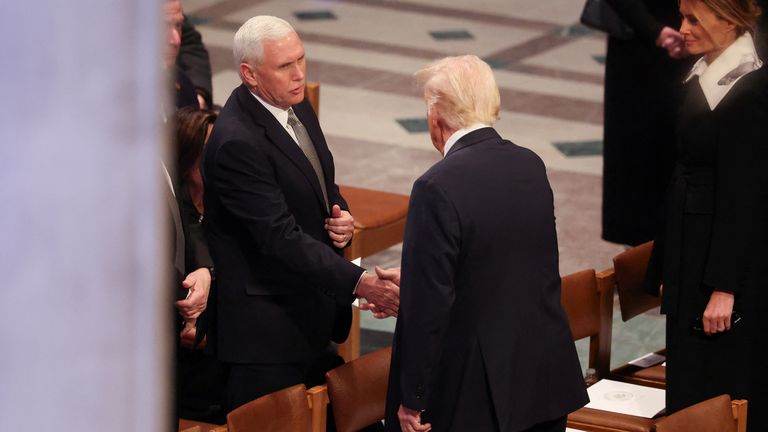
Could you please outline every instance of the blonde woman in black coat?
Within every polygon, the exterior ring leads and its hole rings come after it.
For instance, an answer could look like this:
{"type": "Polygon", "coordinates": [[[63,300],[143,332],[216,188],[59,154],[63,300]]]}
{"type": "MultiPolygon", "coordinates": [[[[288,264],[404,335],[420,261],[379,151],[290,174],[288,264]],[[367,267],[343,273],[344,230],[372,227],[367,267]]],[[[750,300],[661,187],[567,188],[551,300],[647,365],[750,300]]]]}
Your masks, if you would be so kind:
{"type": "Polygon", "coordinates": [[[765,349],[766,292],[768,288],[768,132],[768,73],[756,53],[752,35],[760,10],[753,0],[680,0],[682,21],[680,32],[684,38],[686,50],[698,60],[685,78],[683,103],[677,125],[677,159],[667,196],[666,227],[656,243],[651,265],[651,275],[658,274],[663,282],[662,312],[667,314],[667,411],[673,412],[722,393],[749,400],[749,431],[768,431],[765,362],[761,356],[765,349]]]}

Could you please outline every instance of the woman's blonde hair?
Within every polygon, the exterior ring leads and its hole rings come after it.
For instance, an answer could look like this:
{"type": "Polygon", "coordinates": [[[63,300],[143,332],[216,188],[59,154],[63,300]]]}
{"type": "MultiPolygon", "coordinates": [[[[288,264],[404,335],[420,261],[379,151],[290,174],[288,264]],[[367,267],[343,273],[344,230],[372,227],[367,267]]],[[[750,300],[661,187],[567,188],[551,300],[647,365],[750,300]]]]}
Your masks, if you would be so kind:
{"type": "Polygon", "coordinates": [[[478,123],[492,125],[497,120],[500,107],[500,96],[493,73],[489,65],[473,54],[455,57],[447,57],[432,63],[415,73],[417,81],[424,89],[424,96],[429,110],[435,109],[449,128],[456,130],[478,123]]]}
{"type": "Polygon", "coordinates": [[[736,27],[737,37],[747,32],[754,36],[756,31],[757,23],[762,11],[756,0],[697,0],[712,10],[716,16],[733,24],[736,27]]]}

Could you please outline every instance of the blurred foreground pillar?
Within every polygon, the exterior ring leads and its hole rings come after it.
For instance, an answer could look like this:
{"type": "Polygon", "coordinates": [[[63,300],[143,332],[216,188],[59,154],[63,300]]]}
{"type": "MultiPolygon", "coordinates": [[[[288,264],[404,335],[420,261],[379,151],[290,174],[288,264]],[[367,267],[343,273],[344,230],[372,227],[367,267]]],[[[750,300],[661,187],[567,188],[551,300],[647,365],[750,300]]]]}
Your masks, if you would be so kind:
{"type": "Polygon", "coordinates": [[[169,407],[170,336],[169,331],[170,293],[160,285],[169,255],[164,250],[165,233],[159,165],[164,139],[161,94],[162,0],[42,0],[31,2],[8,0],[0,4],[0,51],[3,65],[0,78],[0,431],[166,431],[172,411],[169,407]]]}

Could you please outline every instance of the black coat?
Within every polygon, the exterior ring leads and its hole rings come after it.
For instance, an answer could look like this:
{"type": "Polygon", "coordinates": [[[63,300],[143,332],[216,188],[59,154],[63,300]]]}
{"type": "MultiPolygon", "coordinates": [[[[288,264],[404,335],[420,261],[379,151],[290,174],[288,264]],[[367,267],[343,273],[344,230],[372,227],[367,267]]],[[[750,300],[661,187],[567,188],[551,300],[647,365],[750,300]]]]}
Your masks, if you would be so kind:
{"type": "Polygon", "coordinates": [[[657,289],[659,275],[664,283],[662,310],[667,315],[667,410],[675,411],[719,394],[728,393],[731,397],[749,399],[749,431],[768,431],[766,395],[768,384],[765,373],[766,323],[768,279],[768,156],[768,72],[762,68],[741,78],[712,112],[696,79],[685,85],[685,102],[680,116],[677,162],[667,196],[666,228],[655,244],[650,266],[651,286],[657,289]],[[730,292],[735,294],[734,311],[743,318],[726,333],[711,337],[692,331],[694,320],[702,315],[713,290],[730,292]]]}
{"type": "Polygon", "coordinates": [[[482,128],[461,138],[445,157],[415,182],[411,196],[403,249],[400,311],[396,327],[386,415],[388,430],[399,430],[396,413],[400,404],[413,409],[425,410],[424,417],[436,431],[515,431],[564,416],[587,403],[586,392],[567,319],[560,302],[560,283],[552,192],[541,159],[532,152],[502,139],[493,128],[482,128]]]}
{"type": "MultiPolygon", "coordinates": [[[[343,258],[340,250],[334,249],[324,226],[324,219],[329,216],[315,171],[296,143],[268,110],[259,103],[245,86],[239,86],[232,94],[220,114],[204,153],[203,174],[205,189],[206,229],[217,272],[217,347],[219,359],[227,362],[269,364],[308,363],[328,346],[329,340],[344,341],[349,331],[353,291],[362,273],[361,269],[343,258]]],[[[323,168],[330,203],[348,208],[335,183],[333,160],[317,120],[309,104],[305,101],[293,107],[312,139],[323,168]]]]}
{"type": "Polygon", "coordinates": [[[195,91],[195,101],[197,93],[202,94],[206,101],[208,107],[212,107],[212,76],[210,60],[208,51],[203,42],[202,37],[185,13],[181,31],[181,43],[176,63],[179,68],[185,72],[193,85],[193,91],[195,91]]]}
{"type": "Polygon", "coordinates": [[[634,29],[635,35],[632,39],[622,40],[611,37],[608,41],[605,72],[603,205],[602,235],[605,240],[623,244],[636,245],[653,239],[660,221],[665,189],[668,182],[674,158],[674,137],[675,117],[679,104],[679,87],[690,62],[671,60],[665,50],[655,45],[655,40],[664,25],[677,29],[680,21],[677,1],[663,0],[609,0],[624,21],[634,29]]]}

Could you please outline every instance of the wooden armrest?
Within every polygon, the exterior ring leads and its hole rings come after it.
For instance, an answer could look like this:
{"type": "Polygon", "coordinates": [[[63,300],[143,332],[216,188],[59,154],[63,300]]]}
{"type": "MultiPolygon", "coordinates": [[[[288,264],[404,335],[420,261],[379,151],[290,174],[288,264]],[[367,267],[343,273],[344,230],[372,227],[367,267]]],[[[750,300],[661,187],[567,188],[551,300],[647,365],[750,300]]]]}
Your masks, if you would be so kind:
{"type": "Polygon", "coordinates": [[[326,432],[327,416],[327,406],[329,402],[327,387],[326,385],[319,385],[306,390],[308,405],[311,411],[312,421],[312,432],[326,432]]]}

